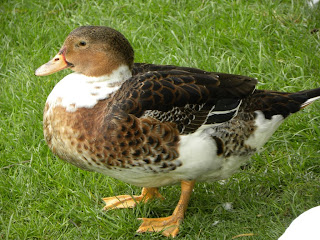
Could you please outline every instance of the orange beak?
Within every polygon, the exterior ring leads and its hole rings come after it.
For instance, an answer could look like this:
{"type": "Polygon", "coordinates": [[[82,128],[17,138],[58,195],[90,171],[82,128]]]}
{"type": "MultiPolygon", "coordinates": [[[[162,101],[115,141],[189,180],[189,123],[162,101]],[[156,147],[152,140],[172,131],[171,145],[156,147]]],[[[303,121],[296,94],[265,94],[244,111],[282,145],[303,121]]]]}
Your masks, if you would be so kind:
{"type": "Polygon", "coordinates": [[[59,51],[59,53],[48,62],[39,67],[35,72],[35,75],[38,76],[44,76],[49,75],[53,73],[57,72],[63,69],[73,66],[72,64],[66,61],[65,56],[65,48],[63,48],[63,49],[59,51]]]}

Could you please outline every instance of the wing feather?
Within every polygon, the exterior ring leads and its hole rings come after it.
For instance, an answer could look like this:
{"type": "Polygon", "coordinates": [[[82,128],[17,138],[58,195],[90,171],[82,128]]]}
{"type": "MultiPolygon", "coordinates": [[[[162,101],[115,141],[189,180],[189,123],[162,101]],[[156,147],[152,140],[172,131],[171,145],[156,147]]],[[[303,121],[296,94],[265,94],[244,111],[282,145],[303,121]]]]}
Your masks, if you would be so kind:
{"type": "Polygon", "coordinates": [[[191,133],[195,131],[204,124],[210,124],[227,121],[236,115],[242,99],[253,93],[257,81],[252,78],[229,74],[222,74],[206,72],[198,69],[190,68],[178,67],[167,65],[139,64],[134,64],[133,77],[126,81],[115,94],[114,99],[114,106],[117,111],[121,110],[125,113],[134,115],[137,117],[151,117],[162,122],[170,122],[175,123],[180,133],[183,134],[191,133]]]}

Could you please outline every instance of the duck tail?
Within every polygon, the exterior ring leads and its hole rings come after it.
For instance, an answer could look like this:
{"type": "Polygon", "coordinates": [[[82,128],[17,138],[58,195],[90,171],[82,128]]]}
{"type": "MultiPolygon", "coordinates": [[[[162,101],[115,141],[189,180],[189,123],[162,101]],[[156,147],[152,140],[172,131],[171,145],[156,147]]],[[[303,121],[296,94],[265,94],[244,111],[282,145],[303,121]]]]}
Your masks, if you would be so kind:
{"type": "Polygon", "coordinates": [[[315,101],[319,99],[320,99],[320,88],[316,88],[316,89],[302,91],[294,93],[291,94],[292,99],[293,99],[301,103],[300,108],[301,109],[302,109],[309,105],[315,101]]]}
{"type": "Polygon", "coordinates": [[[262,111],[267,119],[271,119],[275,115],[281,115],[285,118],[294,113],[295,113],[309,105],[316,100],[320,99],[320,88],[315,88],[317,89],[306,90],[293,93],[272,91],[262,90],[256,90],[246,105],[247,106],[253,108],[252,110],[258,110],[262,111]]]}

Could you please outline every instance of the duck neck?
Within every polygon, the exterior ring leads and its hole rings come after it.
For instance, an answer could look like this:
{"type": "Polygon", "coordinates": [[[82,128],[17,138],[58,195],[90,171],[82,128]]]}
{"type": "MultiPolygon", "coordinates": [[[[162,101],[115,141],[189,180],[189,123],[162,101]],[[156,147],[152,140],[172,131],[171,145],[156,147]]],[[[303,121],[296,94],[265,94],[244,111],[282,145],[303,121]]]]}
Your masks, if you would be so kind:
{"type": "Polygon", "coordinates": [[[131,70],[126,66],[123,65],[111,72],[111,74],[101,76],[97,77],[91,77],[78,73],[73,73],[68,75],[59,82],[54,88],[48,97],[47,102],[50,107],[61,106],[65,108],[69,112],[73,112],[80,108],[92,108],[101,100],[109,98],[111,94],[118,90],[121,86],[123,82],[130,78],[132,75],[131,70]]]}
{"type": "Polygon", "coordinates": [[[132,72],[131,71],[127,65],[122,65],[117,68],[118,69],[113,70],[110,74],[103,75],[98,77],[87,77],[94,79],[95,82],[106,82],[109,87],[116,86],[121,86],[123,82],[130,78],[132,76],[132,72]]]}

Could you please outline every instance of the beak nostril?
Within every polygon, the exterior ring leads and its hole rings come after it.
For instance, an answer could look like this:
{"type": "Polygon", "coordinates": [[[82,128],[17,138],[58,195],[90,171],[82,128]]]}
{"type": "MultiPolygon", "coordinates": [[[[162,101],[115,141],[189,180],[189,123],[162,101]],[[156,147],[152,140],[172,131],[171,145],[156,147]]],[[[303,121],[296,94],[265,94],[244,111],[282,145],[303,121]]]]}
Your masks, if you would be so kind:
{"type": "Polygon", "coordinates": [[[54,61],[59,61],[60,59],[59,58],[55,58],[54,61]]]}

